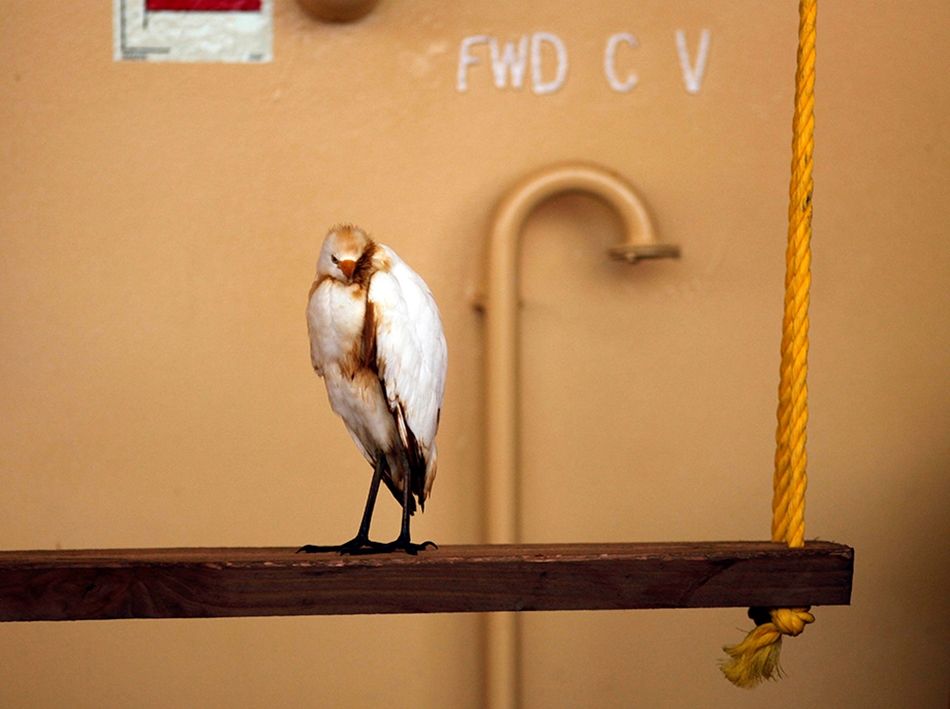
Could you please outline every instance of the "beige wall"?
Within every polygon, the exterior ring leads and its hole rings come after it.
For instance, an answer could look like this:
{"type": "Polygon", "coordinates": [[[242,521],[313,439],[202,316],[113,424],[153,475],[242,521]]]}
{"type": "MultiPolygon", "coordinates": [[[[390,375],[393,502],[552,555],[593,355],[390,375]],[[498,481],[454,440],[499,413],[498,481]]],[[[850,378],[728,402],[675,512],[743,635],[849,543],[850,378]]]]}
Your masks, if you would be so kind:
{"type": "MultiPolygon", "coordinates": [[[[355,530],[370,472],[329,407],[309,364],[303,308],[322,234],[335,220],[356,220],[398,251],[429,281],[444,315],[451,362],[440,442],[440,477],[416,533],[443,543],[477,542],[482,525],[482,329],[473,302],[480,288],[490,210],[502,192],[525,172],[566,157],[594,160],[623,173],[644,194],[662,239],[682,246],[683,259],[628,267],[605,259],[618,228],[608,209],[588,198],[565,197],[544,205],[525,228],[523,255],[523,525],[525,541],[763,539],[768,533],[796,18],[795,3],[658,1],[511,3],[384,0],[374,15],[354,26],[327,26],[308,19],[291,0],[276,0],[274,62],[263,65],[114,63],[107,2],[5,0],[0,30],[0,548],[283,545],[340,540],[355,530]],[[508,39],[539,31],[555,32],[569,50],[568,79],[552,96],[493,88],[484,46],[464,94],[455,89],[460,42],[479,33],[508,39]],[[700,93],[683,89],[673,33],[686,29],[693,55],[704,27],[713,39],[700,93]],[[636,70],[641,84],[628,94],[610,91],[602,71],[605,38],[624,30],[638,35],[640,48],[618,52],[618,73],[636,70]]],[[[525,615],[524,707],[946,707],[950,682],[950,238],[950,6],[943,2],[864,3],[824,2],[820,15],[811,378],[809,536],[851,543],[857,551],[853,606],[817,609],[818,622],[785,648],[786,680],[748,693],[729,687],[715,669],[720,645],[741,638],[745,610],[546,614],[525,615]]],[[[427,616],[0,625],[0,707],[477,707],[482,699],[477,616],[427,616]]],[[[398,524],[395,504],[382,502],[376,529],[387,538],[398,524]]]]}

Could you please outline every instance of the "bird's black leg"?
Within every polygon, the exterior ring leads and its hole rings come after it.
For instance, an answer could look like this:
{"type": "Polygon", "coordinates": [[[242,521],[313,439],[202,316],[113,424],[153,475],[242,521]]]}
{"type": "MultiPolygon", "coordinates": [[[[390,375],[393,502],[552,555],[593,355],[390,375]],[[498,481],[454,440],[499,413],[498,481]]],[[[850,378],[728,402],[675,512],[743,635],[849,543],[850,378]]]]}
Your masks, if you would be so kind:
{"type": "Polygon", "coordinates": [[[342,554],[360,554],[373,553],[379,551],[391,551],[386,544],[369,540],[369,529],[383,472],[387,465],[385,455],[379,451],[376,457],[373,476],[366,504],[358,533],[354,538],[340,545],[323,546],[317,545],[303,545],[296,553],[309,553],[338,552],[342,554]]]}
{"type": "Polygon", "coordinates": [[[400,537],[385,546],[381,551],[389,551],[402,550],[409,554],[414,555],[430,546],[438,548],[434,542],[428,541],[421,543],[411,543],[410,528],[410,517],[412,486],[411,470],[407,459],[405,467],[405,476],[403,482],[403,505],[400,537]]]}

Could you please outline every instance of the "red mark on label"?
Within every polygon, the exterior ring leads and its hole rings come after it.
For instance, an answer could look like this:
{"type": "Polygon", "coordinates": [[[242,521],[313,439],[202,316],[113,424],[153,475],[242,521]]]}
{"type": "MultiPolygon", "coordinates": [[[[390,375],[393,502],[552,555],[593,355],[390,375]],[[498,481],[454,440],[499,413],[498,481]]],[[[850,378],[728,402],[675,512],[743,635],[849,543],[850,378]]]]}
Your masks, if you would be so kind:
{"type": "Polygon", "coordinates": [[[237,11],[250,12],[260,12],[262,5],[262,0],[146,0],[146,11],[150,12],[167,11],[186,11],[219,12],[237,11]]]}

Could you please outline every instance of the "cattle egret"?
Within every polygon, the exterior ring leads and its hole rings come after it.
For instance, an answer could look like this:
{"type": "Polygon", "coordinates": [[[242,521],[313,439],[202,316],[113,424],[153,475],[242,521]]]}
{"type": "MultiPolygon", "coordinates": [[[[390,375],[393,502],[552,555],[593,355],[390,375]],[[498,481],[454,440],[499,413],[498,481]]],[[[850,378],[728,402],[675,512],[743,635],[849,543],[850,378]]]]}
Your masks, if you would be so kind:
{"type": "Polygon", "coordinates": [[[422,510],[431,490],[437,467],[436,435],[440,418],[447,362],[447,349],[438,308],[426,283],[390,248],[376,242],[354,225],[337,225],[327,233],[317,264],[316,276],[310,292],[307,314],[313,368],[324,380],[332,410],[339,415],[362,454],[375,470],[357,537],[339,546],[305,545],[299,551],[361,554],[402,550],[414,555],[434,542],[411,543],[410,518],[417,506],[422,510]],[[403,507],[399,538],[386,544],[369,540],[370,524],[381,480],[403,507]]]}

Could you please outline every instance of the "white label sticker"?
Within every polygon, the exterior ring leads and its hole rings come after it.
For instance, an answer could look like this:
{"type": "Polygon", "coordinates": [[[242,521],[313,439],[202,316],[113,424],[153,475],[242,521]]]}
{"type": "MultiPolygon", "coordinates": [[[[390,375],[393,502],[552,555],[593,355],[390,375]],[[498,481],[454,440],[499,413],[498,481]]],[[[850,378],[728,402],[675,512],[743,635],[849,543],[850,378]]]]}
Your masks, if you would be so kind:
{"type": "Polygon", "coordinates": [[[245,62],[266,62],[272,59],[272,0],[113,0],[114,14],[114,57],[116,61],[245,62]]]}

